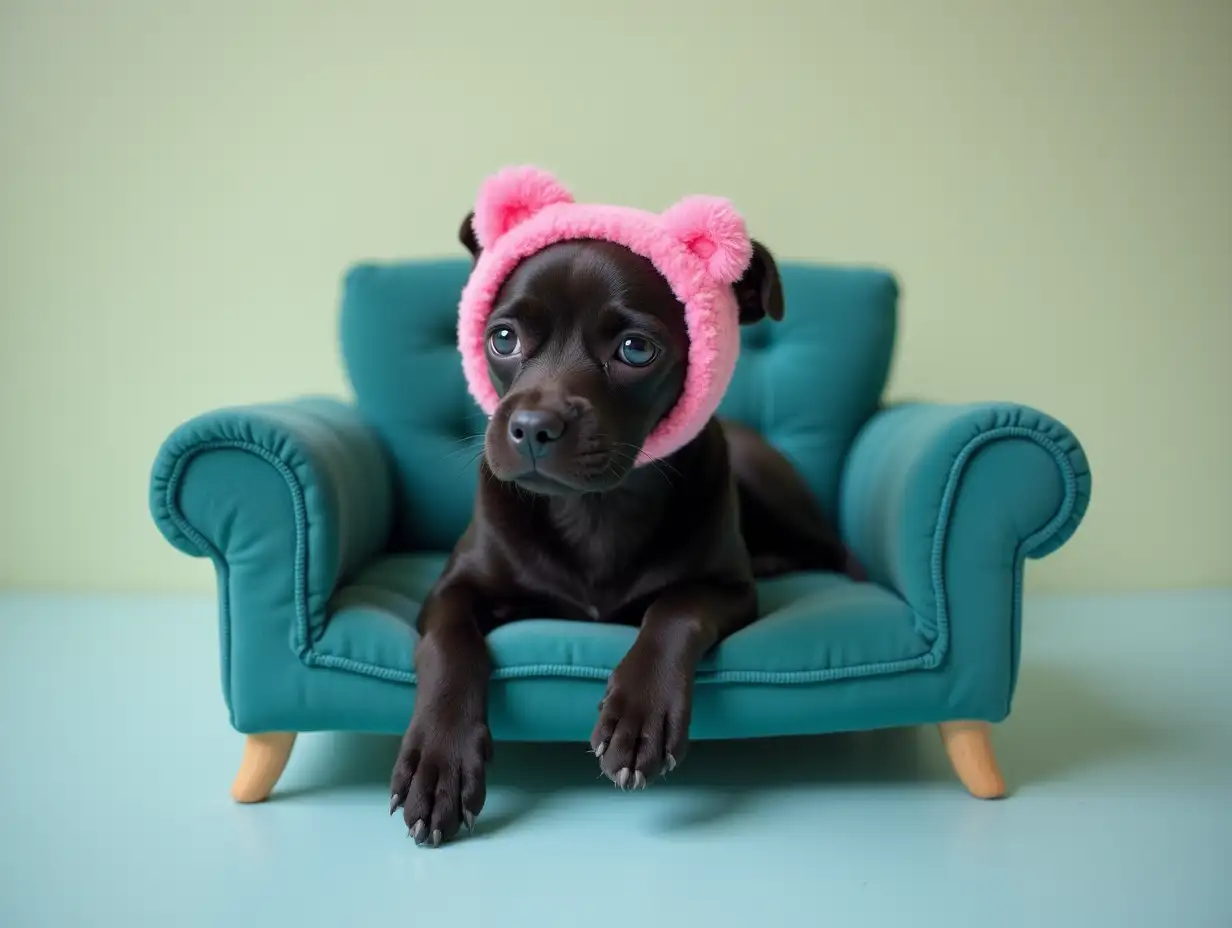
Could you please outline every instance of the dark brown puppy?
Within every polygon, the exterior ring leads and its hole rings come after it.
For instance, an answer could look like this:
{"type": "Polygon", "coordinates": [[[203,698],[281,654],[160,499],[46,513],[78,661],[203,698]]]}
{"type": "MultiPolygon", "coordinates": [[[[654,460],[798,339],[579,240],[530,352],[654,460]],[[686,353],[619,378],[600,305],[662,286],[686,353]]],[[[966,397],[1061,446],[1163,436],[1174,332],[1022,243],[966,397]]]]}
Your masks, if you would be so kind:
{"type": "MultiPolygon", "coordinates": [[[[391,813],[400,807],[415,842],[436,847],[473,823],[485,801],[485,765],[493,751],[485,714],[490,662],[484,636],[502,623],[533,616],[639,625],[634,644],[610,677],[590,742],[604,773],[621,787],[642,787],[680,762],[686,750],[695,666],[710,647],[757,617],[754,577],[800,569],[843,571],[846,557],[806,487],[788,461],[751,430],[712,420],[697,438],[665,461],[634,467],[641,444],[682,393],[688,345],[683,308],[650,262],[611,242],[558,242],[524,261],[504,283],[488,323],[488,368],[502,400],[487,428],[473,519],[421,610],[415,662],[419,685],[414,710],[393,774],[391,813]]],[[[736,288],[742,323],[783,316],[778,271],[768,250],[757,244],[752,264],[736,288]]],[[[461,240],[477,255],[468,215],[461,240]]]]}

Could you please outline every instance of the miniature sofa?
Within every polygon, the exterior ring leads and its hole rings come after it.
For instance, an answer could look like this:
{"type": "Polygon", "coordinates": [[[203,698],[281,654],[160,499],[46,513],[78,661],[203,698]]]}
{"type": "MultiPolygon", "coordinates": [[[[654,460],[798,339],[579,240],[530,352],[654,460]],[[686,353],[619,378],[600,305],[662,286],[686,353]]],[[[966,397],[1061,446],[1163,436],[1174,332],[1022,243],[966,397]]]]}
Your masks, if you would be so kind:
{"type": "MultiPolygon", "coordinates": [[[[741,360],[720,414],[756,427],[792,460],[835,522],[870,580],[803,572],[760,584],[760,620],[721,643],[698,670],[691,735],[694,740],[799,735],[938,723],[956,773],[972,794],[991,799],[1006,791],[989,742],[989,726],[1010,713],[1019,662],[1024,561],[1056,551],[1075,531],[1088,504],[1091,478],[1081,445],[1065,426],[1037,410],[1009,403],[881,405],[894,347],[898,296],[895,278],[881,270],[788,263],[781,267],[787,317],[745,328],[741,360]]],[[[476,476],[475,445],[486,421],[466,391],[455,339],[456,307],[470,262],[441,260],[358,265],[344,278],[339,336],[355,401],[309,398],[207,412],[174,429],[157,454],[150,483],[151,515],[168,541],[187,555],[211,558],[217,572],[222,693],[234,727],[249,737],[232,794],[240,802],[261,801],[273,791],[299,732],[329,730],[399,733],[407,726],[416,693],[412,658],[419,607],[469,518],[476,476]]],[[[632,642],[635,629],[547,619],[509,624],[488,636],[494,662],[489,723],[496,740],[588,740],[606,678],[632,642]]]]}

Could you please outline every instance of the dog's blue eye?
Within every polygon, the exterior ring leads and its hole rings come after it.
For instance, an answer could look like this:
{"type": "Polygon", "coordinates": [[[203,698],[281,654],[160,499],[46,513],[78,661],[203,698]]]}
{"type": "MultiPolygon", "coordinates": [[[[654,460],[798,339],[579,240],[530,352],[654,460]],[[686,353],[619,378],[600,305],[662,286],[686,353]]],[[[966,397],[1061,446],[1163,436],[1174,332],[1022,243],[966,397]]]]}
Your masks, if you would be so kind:
{"type": "Polygon", "coordinates": [[[507,357],[516,353],[520,347],[519,339],[512,329],[505,327],[500,327],[492,332],[489,338],[489,344],[493,353],[499,356],[507,357]]]}
{"type": "Polygon", "coordinates": [[[618,351],[618,357],[625,363],[634,367],[644,367],[650,364],[657,356],[658,350],[654,343],[641,336],[631,336],[624,339],[618,351]]]}

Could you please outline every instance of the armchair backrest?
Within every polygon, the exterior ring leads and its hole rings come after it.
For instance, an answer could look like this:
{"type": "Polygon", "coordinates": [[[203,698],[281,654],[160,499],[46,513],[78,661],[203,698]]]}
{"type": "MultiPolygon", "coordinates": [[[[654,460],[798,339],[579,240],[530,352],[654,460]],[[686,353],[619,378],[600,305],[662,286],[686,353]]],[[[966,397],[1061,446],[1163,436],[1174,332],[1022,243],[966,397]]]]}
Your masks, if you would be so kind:
{"type": "MultiPolygon", "coordinates": [[[[465,528],[470,516],[485,417],[467,394],[455,334],[457,302],[471,265],[467,258],[356,265],[344,278],[340,329],[343,359],[362,416],[380,433],[394,464],[396,507],[393,545],[399,549],[449,550],[465,528]]],[[[754,426],[794,462],[828,513],[835,513],[843,463],[855,434],[877,407],[889,372],[896,326],[897,288],[893,277],[884,271],[786,262],[780,265],[787,309],[783,322],[764,321],[743,330],[742,355],[719,414],[754,426]]]]}

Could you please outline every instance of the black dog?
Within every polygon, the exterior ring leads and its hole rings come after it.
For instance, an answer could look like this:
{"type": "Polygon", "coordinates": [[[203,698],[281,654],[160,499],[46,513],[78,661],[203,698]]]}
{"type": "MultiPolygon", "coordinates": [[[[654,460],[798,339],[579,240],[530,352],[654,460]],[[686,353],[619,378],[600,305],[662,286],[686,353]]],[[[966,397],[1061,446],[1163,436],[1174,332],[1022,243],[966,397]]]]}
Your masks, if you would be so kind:
{"type": "MultiPolygon", "coordinates": [[[[502,400],[487,429],[472,521],[423,606],[414,661],[419,683],[414,712],[393,773],[391,815],[399,806],[416,843],[438,846],[475,821],[485,802],[485,765],[493,752],[485,712],[490,663],[484,636],[500,624],[531,616],[640,625],[634,645],[611,674],[590,743],[604,773],[622,788],[643,787],[682,761],[686,749],[695,666],[707,650],[757,617],[754,577],[797,570],[843,570],[847,558],[807,488],[788,461],[751,430],[713,419],[696,439],[662,462],[633,466],[642,443],[682,393],[688,344],[683,308],[653,264],[620,246],[595,240],[556,243],[523,261],[505,281],[488,323],[487,358],[502,400]]],[[[768,250],[755,242],[753,261],[735,288],[742,324],[784,315],[778,271],[768,250]]],[[[480,253],[467,216],[460,236],[473,255],[480,253]]]]}

